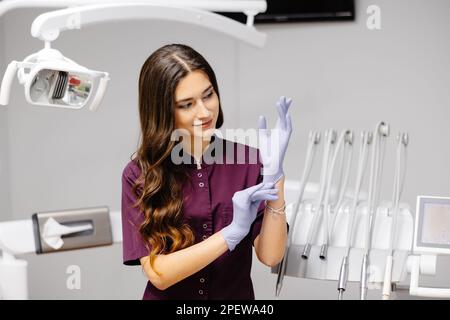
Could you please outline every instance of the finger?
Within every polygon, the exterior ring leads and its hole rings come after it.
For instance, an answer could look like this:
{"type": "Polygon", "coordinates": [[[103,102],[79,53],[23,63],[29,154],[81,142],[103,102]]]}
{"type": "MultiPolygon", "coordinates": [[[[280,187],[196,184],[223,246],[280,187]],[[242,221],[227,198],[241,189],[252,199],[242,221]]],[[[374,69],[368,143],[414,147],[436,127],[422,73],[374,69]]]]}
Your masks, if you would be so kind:
{"type": "Polygon", "coordinates": [[[282,103],[281,101],[277,101],[276,105],[278,114],[279,115],[278,119],[279,118],[281,128],[284,129],[286,128],[286,115],[283,108],[282,103]]]}
{"type": "Polygon", "coordinates": [[[279,98],[276,103],[278,113],[280,118],[283,118],[285,115],[285,103],[284,96],[283,96],[279,98]]]}
{"type": "Polygon", "coordinates": [[[277,193],[278,193],[278,189],[269,189],[265,190],[259,190],[251,195],[250,199],[252,200],[250,201],[263,200],[269,200],[269,198],[273,198],[274,196],[277,198],[278,198],[277,193]]]}
{"type": "Polygon", "coordinates": [[[272,189],[274,187],[275,183],[276,182],[265,182],[263,188],[261,189],[272,189]]]}
{"type": "Polygon", "coordinates": [[[287,117],[287,128],[290,133],[292,130],[292,119],[290,114],[288,114],[287,117]]]}
{"type": "Polygon", "coordinates": [[[283,95],[280,99],[280,101],[282,105],[285,116],[286,115],[292,102],[292,99],[290,98],[288,98],[284,96],[283,95]]]}
{"type": "Polygon", "coordinates": [[[272,189],[262,189],[258,190],[252,194],[252,197],[257,197],[262,194],[274,194],[278,193],[279,190],[275,188],[270,188],[272,189]]]}
{"type": "Polygon", "coordinates": [[[266,137],[268,136],[267,127],[267,122],[265,117],[264,116],[260,116],[258,120],[258,126],[259,130],[258,132],[260,137],[266,137]]]}
{"type": "Polygon", "coordinates": [[[263,188],[265,183],[263,182],[262,182],[258,184],[248,188],[244,190],[247,194],[251,196],[254,193],[259,190],[263,188]]]}
{"type": "Polygon", "coordinates": [[[290,105],[291,107],[292,99],[290,98],[286,98],[286,96],[284,100],[285,108],[285,112],[287,113],[289,109],[290,105]]]}
{"type": "Polygon", "coordinates": [[[274,201],[279,199],[278,195],[274,194],[261,194],[261,195],[257,197],[258,198],[251,201],[264,201],[262,200],[270,201],[274,201]]]}
{"type": "Polygon", "coordinates": [[[265,117],[261,115],[260,117],[259,115],[258,124],[258,128],[261,130],[266,130],[267,128],[266,118],[265,117]]]}
{"type": "Polygon", "coordinates": [[[281,99],[279,100],[282,107],[283,113],[286,114],[286,98],[287,97],[283,96],[279,98],[281,99]]]}
{"type": "Polygon", "coordinates": [[[252,196],[250,200],[253,201],[271,200],[269,201],[277,200],[279,198],[277,194],[260,194],[257,196],[252,196]]]}

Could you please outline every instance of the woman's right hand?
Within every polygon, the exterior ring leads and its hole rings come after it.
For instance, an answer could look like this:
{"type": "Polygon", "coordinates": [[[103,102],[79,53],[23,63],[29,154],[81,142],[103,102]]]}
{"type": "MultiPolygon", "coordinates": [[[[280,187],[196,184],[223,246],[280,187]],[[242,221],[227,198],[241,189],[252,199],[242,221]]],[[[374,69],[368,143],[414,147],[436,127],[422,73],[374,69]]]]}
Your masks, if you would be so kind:
{"type": "Polygon", "coordinates": [[[275,183],[261,183],[243,190],[235,193],[232,199],[233,205],[233,219],[230,225],[224,227],[221,231],[230,251],[234,250],[237,244],[247,235],[250,230],[251,225],[255,219],[260,202],[264,200],[270,201],[279,199],[277,195],[278,190],[273,188],[275,183]]]}
{"type": "Polygon", "coordinates": [[[263,182],[276,182],[284,175],[283,166],[284,159],[287,149],[292,131],[292,122],[291,117],[288,113],[289,108],[293,100],[283,96],[279,98],[276,104],[278,115],[278,119],[275,128],[269,131],[267,128],[266,120],[264,116],[260,116],[258,125],[259,129],[259,149],[263,166],[263,182]]]}

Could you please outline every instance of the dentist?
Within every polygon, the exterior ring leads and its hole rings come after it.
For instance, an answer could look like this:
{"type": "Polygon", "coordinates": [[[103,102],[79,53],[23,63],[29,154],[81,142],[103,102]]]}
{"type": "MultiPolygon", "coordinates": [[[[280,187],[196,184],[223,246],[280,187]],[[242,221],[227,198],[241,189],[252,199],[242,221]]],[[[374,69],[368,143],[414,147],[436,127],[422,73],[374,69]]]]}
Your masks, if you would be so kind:
{"type": "Polygon", "coordinates": [[[255,299],[251,276],[252,245],[260,262],[268,266],[274,266],[282,260],[287,236],[287,225],[285,215],[283,162],[292,130],[291,119],[287,112],[292,101],[283,97],[277,102],[278,120],[274,130],[267,130],[265,117],[259,119],[259,150],[248,146],[223,139],[215,132],[224,122],[217,82],[214,72],[202,55],[186,45],[173,44],[160,47],[147,59],[141,69],[139,81],[139,111],[141,131],[139,146],[124,169],[122,176],[122,207],[123,263],[127,265],[141,265],[148,281],[142,299],[255,299]],[[179,131],[182,139],[173,139],[179,131]]]}

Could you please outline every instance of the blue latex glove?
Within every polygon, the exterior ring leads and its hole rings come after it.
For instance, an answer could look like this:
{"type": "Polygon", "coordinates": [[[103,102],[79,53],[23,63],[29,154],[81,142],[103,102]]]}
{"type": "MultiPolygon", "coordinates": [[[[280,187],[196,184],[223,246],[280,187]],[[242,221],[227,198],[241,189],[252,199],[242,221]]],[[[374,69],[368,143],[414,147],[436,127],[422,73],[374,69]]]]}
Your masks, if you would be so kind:
{"type": "Polygon", "coordinates": [[[283,162],[288,145],[292,130],[292,122],[288,110],[292,102],[292,100],[283,96],[277,101],[276,105],[279,116],[275,127],[269,135],[267,128],[266,120],[264,116],[260,116],[258,125],[259,129],[259,148],[261,159],[263,166],[263,182],[276,182],[284,175],[283,166],[283,162]]]}
{"type": "Polygon", "coordinates": [[[220,230],[228,246],[230,251],[234,250],[237,244],[249,233],[251,225],[255,219],[257,214],[257,210],[261,201],[265,199],[269,201],[279,199],[276,194],[278,190],[273,188],[273,183],[261,183],[259,184],[235,193],[232,199],[233,205],[233,218],[232,223],[220,230]]]}

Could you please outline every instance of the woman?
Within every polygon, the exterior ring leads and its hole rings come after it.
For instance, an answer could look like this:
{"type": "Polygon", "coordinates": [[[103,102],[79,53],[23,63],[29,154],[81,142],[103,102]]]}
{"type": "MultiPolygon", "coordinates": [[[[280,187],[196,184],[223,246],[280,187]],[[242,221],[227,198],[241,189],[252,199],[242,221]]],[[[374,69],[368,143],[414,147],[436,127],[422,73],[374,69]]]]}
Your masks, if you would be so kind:
{"type": "Polygon", "coordinates": [[[141,132],[141,141],[135,156],[124,169],[122,179],[123,260],[126,265],[141,265],[148,280],[143,299],[255,299],[250,276],[253,244],[259,261],[269,266],[277,265],[283,258],[287,227],[284,211],[284,180],[282,165],[291,130],[290,116],[286,115],[291,101],[282,98],[278,103],[279,119],[277,125],[279,142],[269,146],[271,140],[265,127],[265,118],[260,118],[260,149],[262,161],[250,161],[251,155],[257,153],[256,149],[220,138],[214,131],[223,125],[223,117],[216,78],[211,66],[200,54],[188,46],[173,44],[158,49],[145,62],[141,70],[139,82],[139,105],[141,132]],[[246,161],[236,161],[243,156],[246,161]],[[207,156],[215,161],[206,161],[207,156]],[[263,164],[265,173],[261,175],[263,164]]]}

